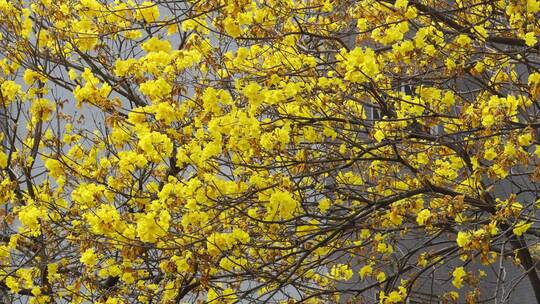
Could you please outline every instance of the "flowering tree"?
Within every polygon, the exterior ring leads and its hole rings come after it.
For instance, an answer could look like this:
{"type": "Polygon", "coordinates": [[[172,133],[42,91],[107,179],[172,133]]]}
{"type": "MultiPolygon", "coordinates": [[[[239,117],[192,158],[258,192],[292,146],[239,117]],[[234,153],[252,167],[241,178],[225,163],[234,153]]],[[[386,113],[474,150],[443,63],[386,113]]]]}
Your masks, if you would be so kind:
{"type": "Polygon", "coordinates": [[[232,0],[109,1],[93,0],[0,0],[0,99],[2,124],[0,162],[0,293],[3,303],[271,303],[335,303],[341,301],[400,303],[410,298],[426,276],[440,283],[441,291],[430,295],[446,303],[485,300],[505,301],[503,265],[516,264],[518,279],[526,278],[540,304],[537,250],[540,145],[537,139],[540,116],[539,0],[458,1],[376,0],[232,0]],[[495,283],[487,295],[480,287],[487,281],[495,283]]]}

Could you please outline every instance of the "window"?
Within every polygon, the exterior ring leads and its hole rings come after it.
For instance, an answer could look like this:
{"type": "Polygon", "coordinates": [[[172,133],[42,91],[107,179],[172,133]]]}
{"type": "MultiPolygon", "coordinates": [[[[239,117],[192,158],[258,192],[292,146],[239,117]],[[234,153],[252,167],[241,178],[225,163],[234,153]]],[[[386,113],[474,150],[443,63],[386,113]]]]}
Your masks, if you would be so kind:
{"type": "Polygon", "coordinates": [[[440,125],[435,125],[430,128],[430,134],[433,135],[439,136],[444,134],[444,130],[442,126],[440,125]]]}
{"type": "Polygon", "coordinates": [[[401,91],[407,95],[412,96],[414,95],[413,87],[411,85],[407,84],[401,86],[401,91]]]}
{"type": "Polygon", "coordinates": [[[366,107],[366,115],[367,119],[372,120],[380,120],[381,118],[381,113],[379,108],[371,105],[366,107]]]}

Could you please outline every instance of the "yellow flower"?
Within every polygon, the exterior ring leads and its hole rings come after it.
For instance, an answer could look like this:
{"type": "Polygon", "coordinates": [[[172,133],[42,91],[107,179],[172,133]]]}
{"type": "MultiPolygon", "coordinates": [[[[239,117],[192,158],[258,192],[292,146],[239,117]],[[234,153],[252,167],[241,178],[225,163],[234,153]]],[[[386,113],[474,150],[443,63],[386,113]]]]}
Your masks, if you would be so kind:
{"type": "Polygon", "coordinates": [[[418,153],[417,156],[417,162],[420,164],[425,164],[429,163],[429,159],[426,153],[418,153]]]}
{"type": "Polygon", "coordinates": [[[24,206],[20,209],[19,214],[19,219],[24,226],[30,229],[34,236],[40,235],[40,225],[39,220],[42,216],[41,210],[32,204],[28,205],[24,206]]]}
{"type": "MultiPolygon", "coordinates": [[[[122,60],[117,60],[115,63],[114,67],[114,71],[115,75],[119,77],[123,77],[130,74],[133,70],[133,69],[136,63],[137,65],[138,60],[133,58],[128,58],[130,59],[122,60]]],[[[74,72],[75,74],[75,70],[70,70],[70,72],[74,72]]],[[[76,79],[76,73],[75,75],[74,79],[75,77],[76,79]]]]}
{"type": "Polygon", "coordinates": [[[533,86],[535,86],[540,85],[540,73],[536,72],[531,74],[530,74],[528,78],[528,85],[532,87],[533,86]]]}
{"type": "Polygon", "coordinates": [[[142,49],[146,51],[147,52],[158,52],[162,51],[168,53],[172,50],[172,47],[169,41],[163,40],[161,40],[155,36],[150,39],[141,45],[142,49]]]}
{"type": "Polygon", "coordinates": [[[84,217],[89,224],[92,232],[98,234],[107,234],[112,233],[118,231],[123,231],[125,227],[125,223],[122,222],[120,215],[117,210],[116,207],[108,204],[104,204],[99,207],[96,211],[87,212],[84,217]]]}
{"type": "Polygon", "coordinates": [[[462,34],[458,36],[455,41],[460,45],[460,46],[465,47],[469,45],[470,45],[471,41],[472,41],[470,37],[464,34],[462,34]]]}
{"type": "Polygon", "coordinates": [[[401,303],[407,293],[407,290],[403,287],[399,286],[399,291],[392,291],[390,294],[386,295],[385,292],[381,291],[379,295],[380,301],[381,304],[394,304],[401,303]]]}
{"type": "Polygon", "coordinates": [[[318,205],[318,209],[319,209],[321,213],[324,213],[329,209],[330,205],[330,200],[327,198],[323,198],[325,199],[320,200],[318,205]]]}
{"type": "Polygon", "coordinates": [[[0,169],[3,169],[7,167],[8,163],[8,156],[5,152],[1,151],[0,152],[0,169]]]}
{"type": "Polygon", "coordinates": [[[379,74],[380,69],[375,52],[371,48],[367,48],[363,49],[358,47],[347,53],[344,49],[341,53],[343,60],[340,64],[345,67],[347,71],[345,75],[345,79],[350,81],[359,83],[364,82],[368,80],[368,78],[372,78],[379,74]]]}
{"type": "Polygon", "coordinates": [[[5,80],[0,86],[0,91],[3,97],[3,99],[9,102],[13,101],[17,95],[21,92],[21,86],[12,81],[5,80]]]}
{"type": "Polygon", "coordinates": [[[416,18],[418,14],[418,13],[417,9],[413,6],[409,6],[411,7],[408,7],[404,15],[406,18],[411,19],[416,18]]]}
{"type": "Polygon", "coordinates": [[[266,150],[272,150],[275,146],[276,142],[275,141],[273,134],[269,133],[264,133],[266,134],[262,134],[260,140],[260,146],[266,150]]]}
{"type": "Polygon", "coordinates": [[[35,286],[31,289],[31,293],[35,296],[39,296],[41,294],[41,290],[39,286],[35,286]]]}
{"type": "Polygon", "coordinates": [[[464,278],[467,274],[464,269],[463,267],[459,267],[455,269],[452,274],[453,276],[452,284],[458,289],[462,287],[464,278]]]}
{"type": "Polygon", "coordinates": [[[385,137],[385,135],[383,131],[381,130],[377,130],[374,134],[374,138],[375,138],[377,142],[381,142],[385,137]]]}
{"type": "Polygon", "coordinates": [[[353,277],[353,272],[348,265],[344,264],[338,264],[333,266],[330,272],[330,277],[331,277],[336,280],[344,280],[346,281],[353,277]]]}
{"type": "Polygon", "coordinates": [[[147,132],[140,135],[138,146],[145,154],[149,159],[155,162],[159,162],[164,159],[171,156],[173,149],[173,144],[169,138],[164,134],[157,132],[147,132]]]}
{"type": "Polygon", "coordinates": [[[372,273],[373,269],[371,264],[367,264],[360,269],[359,274],[360,278],[363,279],[367,276],[368,276],[372,273]]]}
{"type": "Polygon", "coordinates": [[[228,34],[234,38],[238,37],[241,33],[241,29],[240,26],[237,21],[236,21],[232,18],[229,16],[224,19],[223,24],[225,30],[227,34],[228,34]]]}
{"type": "Polygon", "coordinates": [[[527,12],[532,14],[536,13],[540,11],[540,1],[536,0],[527,0],[527,12]]]}
{"type": "Polygon", "coordinates": [[[89,248],[81,255],[80,262],[84,264],[85,266],[89,268],[93,268],[97,263],[97,261],[98,257],[93,248],[89,248]]]}
{"type": "Polygon", "coordinates": [[[385,303],[389,303],[388,304],[392,303],[397,303],[401,302],[402,298],[400,294],[396,291],[392,291],[388,296],[385,301],[385,303]]]}
{"type": "Polygon", "coordinates": [[[144,1],[141,5],[138,10],[139,13],[142,17],[147,23],[151,23],[157,21],[159,17],[159,9],[157,5],[149,1],[144,1]]]}
{"type": "Polygon", "coordinates": [[[376,279],[377,277],[377,281],[381,283],[385,281],[386,280],[386,276],[385,272],[382,272],[382,271],[377,275],[376,279]]]}
{"type": "Polygon", "coordinates": [[[519,145],[524,147],[527,146],[531,145],[533,141],[533,138],[531,134],[530,133],[527,133],[523,134],[518,137],[518,141],[519,145]]]}
{"type": "Polygon", "coordinates": [[[238,302],[237,297],[235,293],[231,288],[226,288],[228,289],[223,290],[222,297],[221,299],[226,303],[236,303],[238,302]]]}
{"type": "Polygon", "coordinates": [[[455,291],[452,291],[447,293],[446,292],[445,296],[450,299],[454,301],[457,301],[459,298],[459,293],[455,291]]]}
{"type": "Polygon", "coordinates": [[[392,245],[384,243],[385,242],[379,242],[377,246],[377,251],[381,253],[385,253],[390,254],[393,252],[393,248],[392,245]]]}
{"type": "Polygon", "coordinates": [[[40,74],[39,73],[29,69],[26,69],[23,75],[23,79],[26,84],[29,85],[33,84],[36,79],[38,79],[42,80],[42,78],[40,74]]]}
{"type": "Polygon", "coordinates": [[[16,294],[19,292],[21,287],[19,281],[17,280],[12,276],[8,276],[5,280],[6,286],[8,287],[10,291],[16,294]]]}
{"type": "Polygon", "coordinates": [[[268,212],[269,219],[275,219],[277,215],[277,219],[289,219],[293,217],[294,213],[298,206],[298,201],[294,199],[290,192],[280,190],[276,190],[270,197],[267,208],[268,212]]]}
{"type": "Polygon", "coordinates": [[[518,236],[522,236],[532,225],[532,223],[527,223],[524,221],[520,221],[515,227],[513,230],[513,233],[518,236]]]}
{"type": "Polygon", "coordinates": [[[174,107],[170,104],[166,102],[159,102],[153,109],[155,114],[155,118],[158,120],[165,122],[166,124],[170,124],[174,121],[175,117],[175,111],[174,107]]]}
{"type": "Polygon", "coordinates": [[[536,36],[534,32],[528,32],[525,36],[525,41],[526,45],[531,47],[535,46],[538,41],[536,36]]]}
{"type": "Polygon", "coordinates": [[[490,148],[484,151],[484,158],[487,160],[491,160],[495,159],[496,156],[497,158],[497,154],[493,148],[490,148]]]}
{"type": "Polygon", "coordinates": [[[30,113],[31,113],[33,117],[32,118],[37,120],[41,120],[45,121],[49,119],[51,114],[54,112],[55,108],[54,109],[54,104],[47,99],[43,98],[37,98],[39,99],[33,101],[30,109],[30,113]]]}
{"type": "Polygon", "coordinates": [[[408,4],[408,0],[397,0],[394,5],[395,7],[399,9],[403,9],[407,8],[408,4]]]}
{"type": "Polygon", "coordinates": [[[482,121],[482,125],[488,128],[494,125],[495,123],[495,119],[493,115],[489,114],[484,116],[483,115],[482,121]]]}
{"type": "Polygon", "coordinates": [[[367,19],[363,18],[359,18],[357,22],[357,28],[362,32],[367,30],[368,28],[368,23],[367,19]]]}
{"type": "Polygon", "coordinates": [[[156,219],[156,212],[150,212],[144,215],[140,215],[137,221],[137,236],[144,242],[154,243],[161,237],[165,236],[169,228],[170,215],[167,210],[163,210],[160,214],[159,219],[156,219]]]}
{"type": "Polygon", "coordinates": [[[212,302],[216,303],[218,298],[219,298],[219,294],[213,289],[209,289],[207,293],[207,303],[212,303],[212,302]]]}
{"type": "Polygon", "coordinates": [[[457,65],[455,61],[451,58],[447,58],[445,62],[445,64],[448,70],[452,70],[456,68],[457,65]]]}
{"type": "Polygon", "coordinates": [[[149,80],[141,84],[139,88],[141,92],[149,97],[154,101],[159,99],[164,98],[171,94],[172,90],[172,86],[163,78],[159,78],[155,80],[149,80]]]}
{"type": "Polygon", "coordinates": [[[133,284],[135,282],[135,278],[132,272],[126,272],[121,275],[121,280],[127,284],[133,284]]]}
{"type": "Polygon", "coordinates": [[[416,220],[419,225],[424,225],[431,216],[431,214],[430,210],[426,209],[420,211],[417,216],[416,220]]]}
{"type": "Polygon", "coordinates": [[[504,153],[509,156],[514,156],[516,154],[516,150],[515,145],[513,142],[510,141],[506,143],[504,149],[504,153]]]}
{"type": "Polygon", "coordinates": [[[457,235],[457,237],[456,241],[458,245],[458,246],[463,248],[467,246],[470,242],[470,234],[467,232],[459,231],[457,235]]]}
{"type": "Polygon", "coordinates": [[[473,27],[473,30],[470,31],[473,33],[479,34],[478,35],[482,41],[486,41],[485,40],[488,36],[489,35],[487,30],[486,29],[483,25],[478,25],[473,27]]]}

